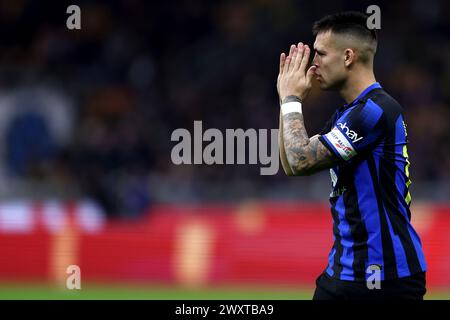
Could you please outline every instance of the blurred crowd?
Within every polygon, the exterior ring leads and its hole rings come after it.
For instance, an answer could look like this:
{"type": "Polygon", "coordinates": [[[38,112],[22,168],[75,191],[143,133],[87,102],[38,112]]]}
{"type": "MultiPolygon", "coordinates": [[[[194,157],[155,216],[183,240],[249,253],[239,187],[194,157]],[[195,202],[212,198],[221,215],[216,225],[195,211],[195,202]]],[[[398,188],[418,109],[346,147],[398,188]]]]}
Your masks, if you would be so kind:
{"type": "MultiPolygon", "coordinates": [[[[177,128],[193,129],[193,120],[202,120],[204,128],[277,129],[279,112],[275,87],[279,55],[293,43],[303,41],[313,45],[311,27],[314,21],[329,13],[344,10],[363,10],[373,3],[381,7],[381,27],[375,69],[378,80],[405,108],[410,144],[412,182],[450,183],[450,21],[450,3],[442,0],[389,2],[313,1],[278,0],[221,1],[149,1],[127,0],[101,1],[75,1],[81,8],[81,30],[67,30],[66,25],[68,3],[24,0],[1,0],[0,9],[0,196],[54,196],[65,198],[87,197],[96,200],[110,216],[138,216],[154,201],[173,201],[234,200],[237,196],[299,198],[313,199],[318,192],[325,200],[328,192],[319,186],[330,178],[325,174],[308,178],[308,183],[286,179],[282,171],[273,176],[260,176],[258,165],[195,165],[175,166],[171,161],[171,133],[177,128]]],[[[315,87],[304,108],[306,123],[310,135],[316,134],[337,107],[345,103],[336,93],[324,92],[315,87]]]]}

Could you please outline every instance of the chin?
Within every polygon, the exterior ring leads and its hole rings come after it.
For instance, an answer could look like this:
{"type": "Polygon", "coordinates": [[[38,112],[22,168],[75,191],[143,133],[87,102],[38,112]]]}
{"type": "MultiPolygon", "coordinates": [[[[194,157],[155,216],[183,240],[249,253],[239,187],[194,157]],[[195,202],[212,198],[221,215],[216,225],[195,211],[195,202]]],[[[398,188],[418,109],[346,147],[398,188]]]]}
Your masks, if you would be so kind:
{"type": "Polygon", "coordinates": [[[340,90],[342,84],[340,82],[326,83],[322,81],[320,83],[319,81],[320,87],[321,89],[325,91],[336,91],[340,90]]]}

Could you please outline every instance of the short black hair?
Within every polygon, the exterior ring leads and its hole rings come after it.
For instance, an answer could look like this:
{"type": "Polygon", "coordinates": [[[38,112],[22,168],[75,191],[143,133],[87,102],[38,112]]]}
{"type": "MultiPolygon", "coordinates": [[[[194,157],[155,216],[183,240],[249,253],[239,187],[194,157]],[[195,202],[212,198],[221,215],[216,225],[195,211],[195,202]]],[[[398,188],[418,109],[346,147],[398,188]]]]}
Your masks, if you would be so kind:
{"type": "Polygon", "coordinates": [[[363,13],[355,11],[346,11],[325,16],[321,19],[315,22],[313,26],[313,35],[316,36],[320,33],[330,31],[335,34],[340,34],[342,35],[347,34],[352,35],[370,42],[377,42],[377,34],[375,29],[369,29],[367,26],[367,20],[369,16],[363,13]]]}

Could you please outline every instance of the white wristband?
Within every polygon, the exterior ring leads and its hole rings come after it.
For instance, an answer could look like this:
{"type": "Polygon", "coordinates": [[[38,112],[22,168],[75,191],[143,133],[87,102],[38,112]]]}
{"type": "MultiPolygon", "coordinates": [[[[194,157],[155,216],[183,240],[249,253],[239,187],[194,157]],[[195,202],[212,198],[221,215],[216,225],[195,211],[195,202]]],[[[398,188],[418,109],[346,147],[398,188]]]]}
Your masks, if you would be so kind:
{"type": "Polygon", "coordinates": [[[281,111],[283,116],[287,114],[295,112],[302,113],[302,105],[301,103],[296,101],[291,101],[293,102],[288,102],[281,105],[281,111]]]}

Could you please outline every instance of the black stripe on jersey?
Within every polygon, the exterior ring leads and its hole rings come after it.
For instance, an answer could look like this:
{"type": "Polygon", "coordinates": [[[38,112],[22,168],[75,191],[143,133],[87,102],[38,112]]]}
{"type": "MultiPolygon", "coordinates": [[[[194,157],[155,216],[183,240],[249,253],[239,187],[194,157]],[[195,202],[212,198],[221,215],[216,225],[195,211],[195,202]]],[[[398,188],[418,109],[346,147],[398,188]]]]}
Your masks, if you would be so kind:
{"type": "Polygon", "coordinates": [[[348,186],[353,192],[344,192],[345,216],[349,225],[353,243],[352,250],[353,248],[354,258],[352,268],[354,271],[354,276],[355,280],[365,280],[365,273],[366,263],[368,259],[368,248],[367,244],[368,238],[368,234],[360,212],[358,204],[357,192],[353,180],[348,186]]]}
{"type": "Polygon", "coordinates": [[[392,279],[397,277],[397,272],[396,259],[394,251],[393,244],[386,218],[381,198],[379,181],[375,163],[373,156],[369,156],[367,160],[370,173],[372,177],[376,177],[372,180],[373,182],[378,206],[378,210],[380,218],[381,237],[383,250],[383,254],[384,276],[385,279],[392,279]]]}
{"type": "Polygon", "coordinates": [[[335,243],[334,241],[336,251],[334,256],[333,271],[334,272],[333,276],[339,279],[342,271],[343,267],[340,261],[341,258],[343,253],[343,247],[341,243],[341,238],[340,233],[338,228],[340,221],[338,213],[335,208],[336,202],[338,198],[335,198],[331,207],[331,211],[334,224],[333,225],[333,232],[335,236],[335,243]]]}
{"type": "MultiPolygon", "coordinates": [[[[408,220],[409,221],[411,221],[411,213],[409,205],[408,204],[405,208],[407,212],[408,220]]],[[[408,192],[410,191],[406,192],[407,195],[408,192]]],[[[406,198],[406,195],[405,196],[404,198],[406,198]]]]}
{"type": "MultiPolygon", "coordinates": [[[[408,222],[400,209],[396,193],[397,193],[396,182],[395,180],[397,168],[394,162],[395,146],[394,141],[387,141],[385,144],[383,149],[384,153],[387,157],[385,161],[380,162],[380,183],[382,200],[390,221],[394,234],[398,235],[404,250],[411,275],[412,274],[422,271],[417,254],[408,230],[408,222]]],[[[387,135],[395,138],[395,126],[387,129],[393,131],[387,135]]]]}

